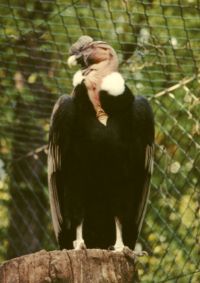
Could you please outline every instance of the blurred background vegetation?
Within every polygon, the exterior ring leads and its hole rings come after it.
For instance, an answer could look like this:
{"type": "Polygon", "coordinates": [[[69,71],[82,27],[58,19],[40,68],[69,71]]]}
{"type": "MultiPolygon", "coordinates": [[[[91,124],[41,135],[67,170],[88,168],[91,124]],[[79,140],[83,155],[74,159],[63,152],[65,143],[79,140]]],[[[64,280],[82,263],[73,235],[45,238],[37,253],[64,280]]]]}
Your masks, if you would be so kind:
{"type": "Polygon", "coordinates": [[[70,45],[80,36],[84,34],[90,35],[96,40],[108,41],[116,50],[119,56],[121,72],[135,95],[142,95],[148,98],[154,110],[156,123],[156,154],[155,167],[147,215],[137,247],[148,251],[149,257],[142,258],[138,266],[142,282],[159,282],[200,283],[200,277],[200,159],[200,127],[199,123],[200,107],[200,78],[199,74],[200,52],[200,0],[129,0],[87,0],[40,0],[0,0],[0,178],[0,261],[39,250],[43,248],[48,250],[56,248],[50,217],[46,171],[46,148],[49,125],[49,119],[53,104],[61,94],[70,94],[72,87],[72,78],[74,70],[69,70],[66,63],[70,45]]]}

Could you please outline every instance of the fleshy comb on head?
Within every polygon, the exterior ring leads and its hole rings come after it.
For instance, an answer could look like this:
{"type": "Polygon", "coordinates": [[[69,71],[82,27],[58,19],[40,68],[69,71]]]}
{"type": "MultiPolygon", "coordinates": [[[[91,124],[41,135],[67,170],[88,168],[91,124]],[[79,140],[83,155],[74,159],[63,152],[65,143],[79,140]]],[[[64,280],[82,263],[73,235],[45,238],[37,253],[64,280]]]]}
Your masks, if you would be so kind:
{"type": "Polygon", "coordinates": [[[69,51],[69,55],[72,55],[77,53],[81,50],[79,49],[84,49],[84,47],[91,43],[92,41],[93,43],[93,39],[89,36],[81,36],[71,47],[69,51]]]}

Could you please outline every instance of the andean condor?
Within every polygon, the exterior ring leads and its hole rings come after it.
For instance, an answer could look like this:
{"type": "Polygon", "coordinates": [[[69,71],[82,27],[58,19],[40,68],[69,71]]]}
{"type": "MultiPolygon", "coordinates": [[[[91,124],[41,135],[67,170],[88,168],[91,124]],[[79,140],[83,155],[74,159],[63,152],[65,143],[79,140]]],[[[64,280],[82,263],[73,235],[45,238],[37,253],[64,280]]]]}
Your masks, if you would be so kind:
{"type": "Polygon", "coordinates": [[[113,48],[104,41],[94,41],[90,36],[82,36],[70,49],[69,65],[80,64],[81,68],[73,77],[73,90],[71,96],[64,95],[57,100],[52,113],[49,138],[48,176],[51,211],[55,233],[61,249],[99,248],[106,249],[113,246],[116,251],[122,251],[125,246],[134,249],[143,221],[146,209],[149,192],[149,184],[153,166],[154,128],[154,121],[151,108],[147,100],[142,97],[134,97],[118,70],[118,58],[113,48]]]}

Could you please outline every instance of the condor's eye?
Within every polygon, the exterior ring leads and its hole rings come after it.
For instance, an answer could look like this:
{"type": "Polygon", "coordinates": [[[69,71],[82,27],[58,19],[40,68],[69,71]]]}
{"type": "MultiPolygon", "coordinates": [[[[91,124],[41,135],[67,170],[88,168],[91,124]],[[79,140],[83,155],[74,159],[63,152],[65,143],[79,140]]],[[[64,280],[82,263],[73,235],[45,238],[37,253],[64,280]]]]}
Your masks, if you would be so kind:
{"type": "Polygon", "coordinates": [[[109,49],[105,47],[102,47],[100,48],[106,51],[109,49]]]}

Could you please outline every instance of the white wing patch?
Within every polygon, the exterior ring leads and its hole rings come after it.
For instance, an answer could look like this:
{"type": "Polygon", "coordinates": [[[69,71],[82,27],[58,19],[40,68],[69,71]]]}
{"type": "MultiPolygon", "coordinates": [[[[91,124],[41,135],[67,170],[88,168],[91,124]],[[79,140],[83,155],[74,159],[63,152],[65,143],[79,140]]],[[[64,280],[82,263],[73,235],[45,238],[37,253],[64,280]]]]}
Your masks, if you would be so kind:
{"type": "Polygon", "coordinates": [[[151,175],[153,172],[153,165],[154,163],[153,162],[154,148],[153,144],[152,146],[148,145],[147,144],[145,155],[145,170],[146,168],[151,175]]]}
{"type": "MultiPolygon", "coordinates": [[[[51,212],[51,215],[54,229],[57,240],[61,228],[60,225],[62,222],[62,217],[59,204],[55,176],[53,176],[54,173],[61,168],[61,162],[59,149],[58,145],[50,143],[49,145],[48,154],[48,178],[49,196],[51,212]]],[[[62,100],[62,96],[56,103],[54,106],[53,111],[51,117],[51,122],[52,124],[53,117],[58,109],[62,100]]]]}
{"type": "Polygon", "coordinates": [[[52,175],[61,167],[61,162],[60,158],[59,147],[56,145],[53,146],[53,150],[51,145],[51,143],[49,149],[48,154],[48,181],[49,191],[50,205],[53,224],[53,225],[56,237],[58,240],[58,236],[61,229],[60,224],[61,226],[62,221],[62,217],[60,209],[57,191],[55,180],[52,175]]]}
{"type": "Polygon", "coordinates": [[[145,159],[145,168],[147,172],[147,174],[144,185],[144,189],[140,207],[139,209],[138,218],[138,232],[140,233],[144,219],[146,213],[150,190],[149,184],[151,175],[153,173],[154,153],[154,145],[148,145],[146,146],[145,159]]]}

